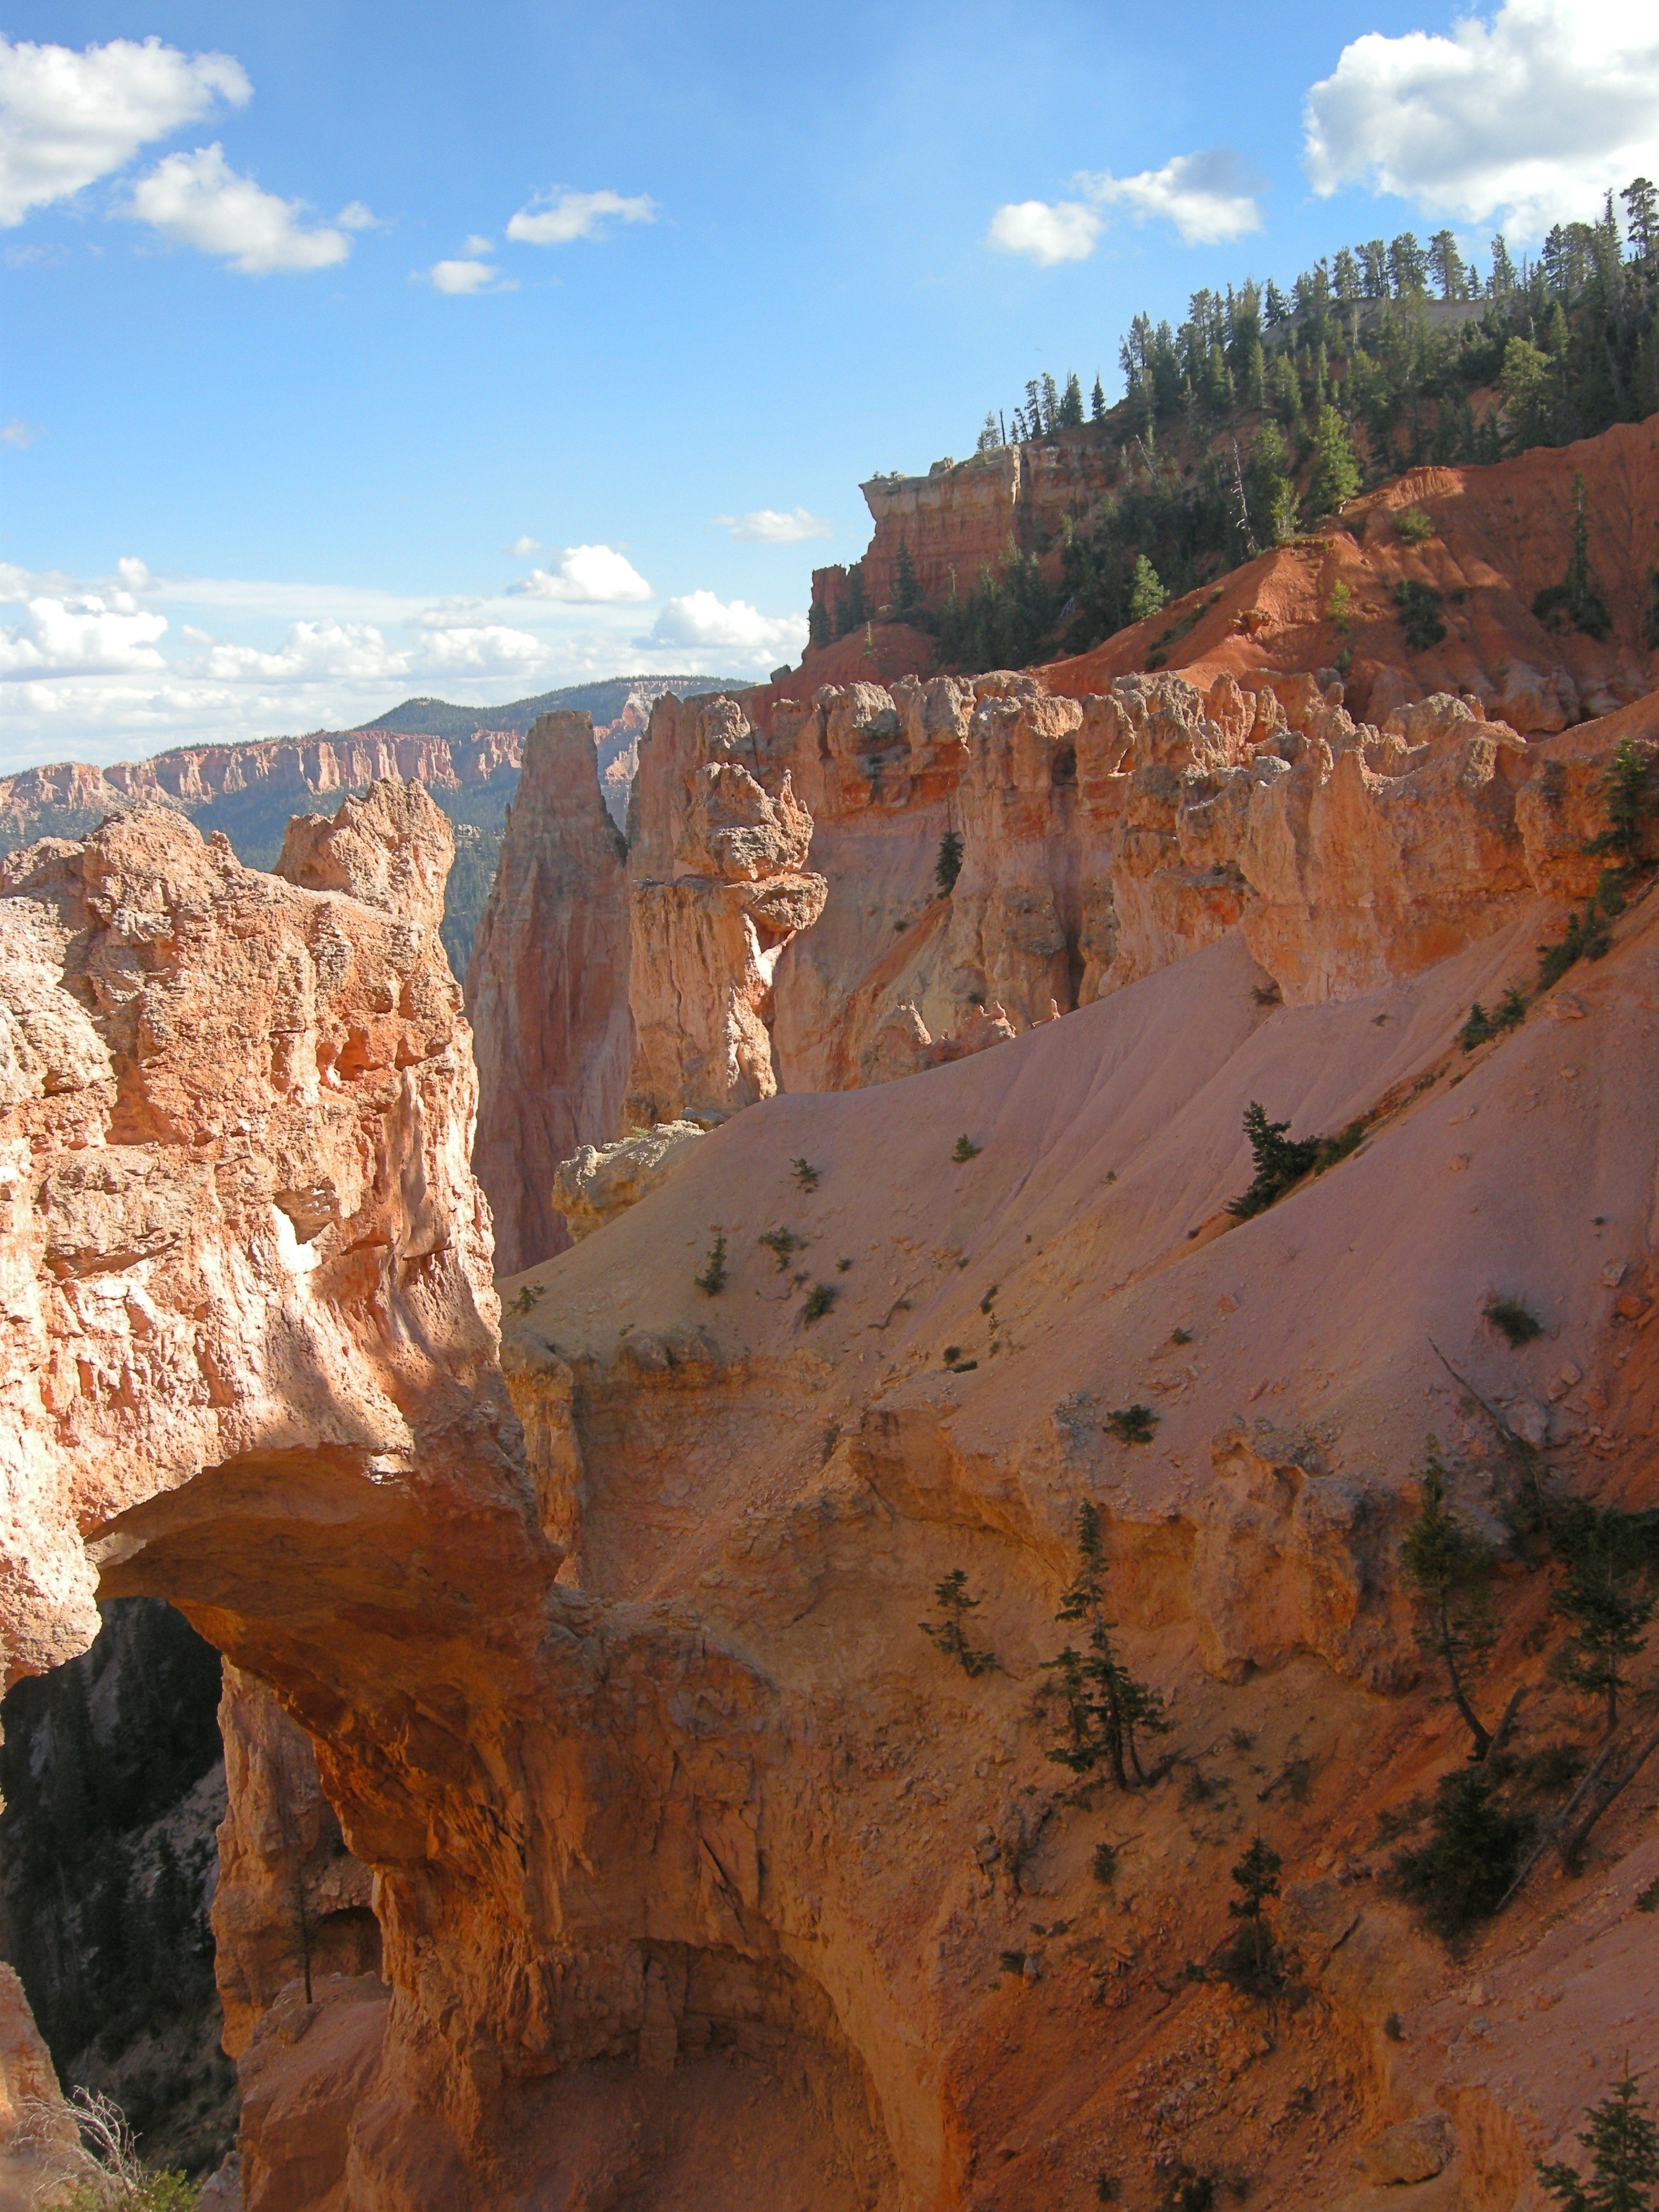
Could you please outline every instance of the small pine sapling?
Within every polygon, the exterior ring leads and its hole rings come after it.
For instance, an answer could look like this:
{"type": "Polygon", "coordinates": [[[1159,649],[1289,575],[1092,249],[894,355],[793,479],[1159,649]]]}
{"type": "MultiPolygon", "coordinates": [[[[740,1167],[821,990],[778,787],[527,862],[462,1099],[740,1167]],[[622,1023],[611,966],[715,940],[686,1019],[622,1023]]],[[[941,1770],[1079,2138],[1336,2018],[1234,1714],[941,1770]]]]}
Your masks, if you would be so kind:
{"type": "Polygon", "coordinates": [[[934,878],[939,894],[942,897],[950,897],[961,872],[964,850],[963,839],[958,830],[946,830],[941,837],[935,863],[934,878]]]}
{"type": "Polygon", "coordinates": [[[995,1654],[988,1649],[975,1649],[966,1636],[966,1616],[983,1601],[968,1595],[966,1571],[957,1567],[934,1586],[934,1602],[942,1618],[939,1621],[918,1624],[939,1652],[956,1659],[968,1675],[976,1677],[997,1665],[995,1654]]]}
{"type": "Polygon", "coordinates": [[[965,1133],[957,1138],[951,1155],[952,1160],[958,1164],[963,1164],[979,1156],[981,1148],[972,1141],[965,1133]]]}
{"type": "Polygon", "coordinates": [[[1046,1756],[1085,1780],[1104,1764],[1120,1790],[1145,1780],[1135,1733],[1167,1734],[1171,1729],[1158,1692],[1131,1675],[1118,1660],[1110,1638],[1115,1624],[1104,1616],[1106,1565],[1103,1536],[1097,1508],[1086,1499],[1079,1509],[1078,1536],[1079,1570],[1062,1596],[1057,1620],[1087,1625],[1087,1651],[1081,1655],[1070,1644],[1043,1667],[1058,1674],[1064,1707],[1062,1735],[1046,1756]]]}
{"type": "Polygon", "coordinates": [[[1443,1467],[1431,1449],[1419,1481],[1419,1507],[1401,1545],[1401,1561],[1405,1576],[1425,1602],[1429,1616],[1419,1637],[1425,1649],[1436,1653],[1445,1670],[1451,1699],[1471,1736],[1473,1759],[1484,1762],[1492,1747],[1492,1735],[1475,1713],[1468,1694],[1465,1676],[1479,1669],[1496,1638],[1496,1621],[1488,1587],[1492,1556],[1486,1543],[1446,1508],[1443,1467]]]}
{"type": "Polygon", "coordinates": [[[1435,532],[1432,519],[1423,508],[1411,507],[1397,512],[1393,520],[1393,526],[1395,535],[1404,544],[1414,547],[1425,542],[1435,532]]]}
{"type": "Polygon", "coordinates": [[[1553,945],[1540,946],[1539,989],[1547,989],[1582,958],[1598,960],[1610,950],[1612,939],[1592,899],[1587,905],[1582,920],[1576,910],[1570,912],[1563,937],[1553,945]]]}
{"type": "Polygon", "coordinates": [[[773,1253],[778,1273],[788,1272],[790,1261],[796,1251],[805,1248],[805,1241],[798,1238],[787,1227],[780,1227],[762,1234],[757,1242],[773,1253]]]}
{"type": "Polygon", "coordinates": [[[1229,1913],[1239,1924],[1218,1963],[1221,1975],[1237,1990],[1261,2000],[1271,1998],[1284,1986],[1284,1960],[1265,1917],[1267,1900],[1279,1895],[1281,1859],[1258,1834],[1242,1859],[1233,1866],[1231,1875],[1238,1894],[1229,1902],[1229,1913]]]}
{"type": "Polygon", "coordinates": [[[1587,1515],[1570,1523],[1565,1542],[1568,1570],[1565,1583],[1552,1594],[1552,1609],[1571,1624],[1569,1638],[1554,1666],[1559,1677],[1572,1687],[1603,1699],[1607,1732],[1617,1726],[1620,1695],[1630,1686],[1626,1665],[1644,1649],[1656,1601],[1644,1583],[1649,1559],[1643,1543],[1644,1525],[1633,1516],[1612,1510],[1587,1515]]]}
{"type": "Polygon", "coordinates": [[[818,1186],[821,1170],[803,1158],[795,1158],[791,1164],[793,1172],[799,1188],[805,1192],[815,1191],[818,1186]]]}
{"type": "Polygon", "coordinates": [[[1512,1809],[1500,1796],[1498,1778],[1491,1767],[1473,1766],[1444,1776],[1437,1786],[1428,1842],[1395,1854],[1389,1865],[1389,1886],[1418,1906],[1427,1925],[1449,1944],[1457,1942],[1480,1920],[1492,1916],[1509,1893],[1535,1826],[1530,1815],[1512,1809]]]}
{"type": "Polygon", "coordinates": [[[1638,2094],[1638,2079],[1627,2071],[1608,2096],[1587,2112],[1588,2128],[1577,2140],[1590,2155],[1590,2172],[1586,2177],[1563,2162],[1538,2162],[1539,2181],[1566,2212],[1652,2212],[1659,2184],[1659,2132],[1638,2094]]]}
{"type": "Polygon", "coordinates": [[[803,1322],[809,1324],[827,1315],[836,1304],[839,1293],[836,1287],[823,1282],[816,1284],[806,1297],[802,1310],[803,1322]]]}
{"type": "Polygon", "coordinates": [[[1146,1444],[1152,1441],[1154,1431],[1161,1418],[1152,1408],[1138,1402],[1127,1407],[1109,1411],[1104,1425],[1116,1440],[1131,1444],[1146,1444]]]}
{"type": "Polygon", "coordinates": [[[517,1311],[522,1315],[528,1315],[544,1294],[544,1285],[525,1284],[512,1302],[517,1311]]]}
{"type": "Polygon", "coordinates": [[[1243,1124],[1255,1164],[1255,1176],[1247,1190],[1230,1203],[1226,1211],[1240,1220],[1249,1218],[1263,1211],[1316,1165],[1320,1150],[1320,1139],[1289,1140],[1287,1134],[1290,1121],[1271,1122],[1261,1102],[1252,1101],[1245,1111],[1243,1124]]]}
{"type": "Polygon", "coordinates": [[[1586,854],[1608,854],[1613,861],[1598,885],[1597,902],[1609,914],[1622,910],[1624,888],[1641,862],[1644,823],[1653,809],[1649,787],[1653,751],[1626,737],[1621,739],[1604,775],[1601,788],[1607,806],[1607,827],[1583,846],[1586,854]],[[1618,896],[1619,905],[1608,904],[1603,886],[1618,896]]]}
{"type": "Polygon", "coordinates": [[[1506,1030],[1519,1027],[1525,1020],[1528,1001],[1518,986],[1511,984],[1506,988],[1493,1022],[1498,1029],[1506,1030]]]}
{"type": "Polygon", "coordinates": [[[717,1231],[703,1272],[694,1278],[695,1285],[710,1297],[720,1295],[729,1279],[726,1264],[726,1244],[723,1231],[717,1231]]]}
{"type": "Polygon", "coordinates": [[[1471,1053],[1498,1033],[1496,1024],[1480,1001],[1476,1000],[1472,1006],[1468,1018],[1459,1032],[1459,1041],[1465,1054],[1471,1053]]]}

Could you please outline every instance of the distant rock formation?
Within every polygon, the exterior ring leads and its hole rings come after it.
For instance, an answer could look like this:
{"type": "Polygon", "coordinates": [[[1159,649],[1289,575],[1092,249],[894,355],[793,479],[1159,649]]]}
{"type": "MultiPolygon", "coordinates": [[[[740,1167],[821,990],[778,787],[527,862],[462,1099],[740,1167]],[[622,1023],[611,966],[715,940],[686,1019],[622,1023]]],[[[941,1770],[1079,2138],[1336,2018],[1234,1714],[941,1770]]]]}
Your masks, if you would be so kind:
{"type": "Polygon", "coordinates": [[[569,1238],[551,1197],[555,1168],[582,1146],[605,1142],[617,1133],[630,1060],[629,909],[624,846],[601,800],[591,720],[586,714],[559,712],[543,716],[532,729],[493,885],[476,938],[466,986],[479,1068],[480,1108],[473,1166],[493,1208],[497,1271],[513,1273],[566,1247],[569,1238]]]}
{"type": "Polygon", "coordinates": [[[683,1121],[657,1125],[603,1146],[584,1146],[561,1164],[554,1180],[552,1204],[565,1220],[572,1241],[578,1241],[601,1227],[658,1186],[688,1148],[706,1133],[698,1121],[683,1121]]]}

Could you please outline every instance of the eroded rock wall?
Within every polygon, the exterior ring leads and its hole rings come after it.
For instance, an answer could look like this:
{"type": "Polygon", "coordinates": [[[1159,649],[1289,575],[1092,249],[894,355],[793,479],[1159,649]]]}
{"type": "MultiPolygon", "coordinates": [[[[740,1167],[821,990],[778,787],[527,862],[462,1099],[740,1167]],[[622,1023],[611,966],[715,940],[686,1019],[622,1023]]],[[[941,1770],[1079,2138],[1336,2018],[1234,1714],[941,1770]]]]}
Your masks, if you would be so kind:
{"type": "Polygon", "coordinates": [[[586,714],[544,714],[526,736],[524,763],[495,876],[467,973],[467,1000],[477,1042],[481,1103],[473,1168],[491,1204],[498,1270],[513,1273],[565,1247],[568,1233],[550,1200],[556,1168],[583,1146],[603,1144],[617,1135],[632,1054],[628,900],[624,842],[611,822],[597,779],[592,720],[586,714]]]}

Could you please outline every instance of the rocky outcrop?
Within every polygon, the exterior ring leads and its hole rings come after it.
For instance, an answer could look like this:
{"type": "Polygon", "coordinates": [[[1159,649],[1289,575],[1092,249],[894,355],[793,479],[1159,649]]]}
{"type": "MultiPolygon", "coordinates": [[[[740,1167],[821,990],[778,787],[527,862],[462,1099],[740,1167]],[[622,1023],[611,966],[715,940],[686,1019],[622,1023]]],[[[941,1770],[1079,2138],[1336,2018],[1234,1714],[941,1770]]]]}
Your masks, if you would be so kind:
{"type": "Polygon", "coordinates": [[[588,715],[562,712],[542,716],[526,737],[523,770],[467,976],[467,1000],[476,1036],[481,1098],[473,1168],[492,1205],[498,1269],[513,1273],[563,1248],[568,1238],[551,1194],[556,1168],[582,1147],[609,1140],[619,1122],[630,1061],[629,907],[624,845],[608,816],[596,775],[592,727],[588,715]]]}
{"type": "Polygon", "coordinates": [[[553,1181],[552,1203],[567,1224],[571,1240],[577,1241],[601,1227],[657,1187],[692,1144],[705,1133],[702,1124],[690,1120],[655,1126],[601,1147],[585,1146],[561,1164],[553,1181]]]}
{"type": "Polygon", "coordinates": [[[631,918],[630,993],[636,1042],[625,1111],[630,1121],[647,1125],[685,1117],[715,1117],[775,1093],[777,1079],[769,1028],[774,973],[783,949],[823,912],[827,885],[803,867],[813,830],[812,817],[793,794],[787,770],[771,791],[743,763],[745,752],[759,765],[755,736],[738,704],[726,698],[680,702],[670,697],[654,708],[630,815],[628,865],[631,918]]]}

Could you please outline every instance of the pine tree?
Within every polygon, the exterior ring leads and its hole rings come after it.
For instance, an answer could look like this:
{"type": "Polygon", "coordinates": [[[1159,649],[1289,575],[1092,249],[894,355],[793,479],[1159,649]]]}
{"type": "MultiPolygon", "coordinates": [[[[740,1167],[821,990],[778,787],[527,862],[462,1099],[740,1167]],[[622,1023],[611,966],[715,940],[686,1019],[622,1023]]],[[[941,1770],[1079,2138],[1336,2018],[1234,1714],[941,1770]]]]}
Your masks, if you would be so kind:
{"type": "Polygon", "coordinates": [[[1229,1902],[1229,1914],[1241,1924],[1222,1962],[1222,1973],[1234,1986],[1259,1997],[1270,1997],[1282,1984],[1283,1972],[1277,1946],[1264,1920],[1267,1901],[1279,1893],[1280,1857],[1257,1835],[1243,1858],[1231,1869],[1231,1878],[1239,1894],[1229,1902]]]}
{"type": "Polygon", "coordinates": [[[831,641],[831,620],[829,609],[823,600],[814,596],[809,608],[809,647],[821,649],[831,641]]]}
{"type": "Polygon", "coordinates": [[[956,829],[947,829],[941,837],[935,864],[934,875],[939,895],[943,897],[950,897],[960,874],[963,855],[963,838],[956,829]]]}
{"type": "Polygon", "coordinates": [[[1083,396],[1079,379],[1074,371],[1068,374],[1059,407],[1058,420],[1060,427],[1081,427],[1085,420],[1083,396]]]}
{"type": "Polygon", "coordinates": [[[1165,1734],[1170,1729],[1159,1693],[1130,1674],[1117,1658],[1110,1639],[1114,1624],[1104,1616],[1106,1560],[1098,1511],[1091,1501],[1079,1508],[1078,1531],[1079,1569],[1062,1596],[1056,1619],[1064,1623],[1086,1624],[1088,1650],[1080,1656],[1070,1644],[1043,1667],[1059,1676],[1065,1709],[1062,1738],[1046,1755],[1085,1779],[1104,1763],[1118,1789],[1127,1790],[1131,1769],[1137,1783],[1145,1782],[1135,1733],[1165,1734]]]}
{"type": "Polygon", "coordinates": [[[895,568],[896,608],[901,615],[910,612],[921,604],[923,596],[919,586],[906,540],[902,534],[896,555],[895,568]]]}
{"type": "Polygon", "coordinates": [[[1338,412],[1328,404],[1320,410],[1314,434],[1315,460],[1309,486],[1310,506],[1316,517],[1334,512],[1359,489],[1360,470],[1338,412]]]}
{"type": "Polygon", "coordinates": [[[988,410],[977,440],[976,453],[982,454],[995,450],[1001,442],[996,416],[993,411],[988,410]]]}
{"type": "Polygon", "coordinates": [[[1620,195],[1626,208],[1626,234],[1634,259],[1645,262],[1659,252],[1659,192],[1649,179],[1639,176],[1620,195]]]}
{"type": "Polygon", "coordinates": [[[1364,295],[1368,301],[1387,300],[1389,291],[1386,243],[1379,238],[1362,244],[1358,250],[1362,272],[1364,295]]]}
{"type": "Polygon", "coordinates": [[[1654,1597],[1638,1584],[1644,1562],[1628,1516],[1612,1511],[1592,1518],[1572,1540],[1565,1583],[1553,1594],[1552,1608],[1572,1625],[1567,1644],[1557,1662],[1557,1672],[1570,1686],[1604,1699],[1606,1728],[1610,1733],[1617,1724],[1620,1695],[1629,1685],[1624,1664],[1644,1650],[1647,1629],[1656,1608],[1654,1597]]]}
{"type": "Polygon", "coordinates": [[[1519,281],[1504,236],[1501,233],[1494,236],[1491,247],[1492,264],[1487,287],[1493,298],[1502,298],[1518,289],[1519,281]]]}
{"type": "Polygon", "coordinates": [[[852,564],[848,573],[848,589],[844,605],[846,611],[844,628],[847,632],[866,624],[871,617],[872,611],[867,600],[861,562],[852,564]]]}
{"type": "Polygon", "coordinates": [[[1104,420],[1107,411],[1107,404],[1100,376],[1097,371],[1091,395],[1090,406],[1090,420],[1098,422],[1104,420]]]}
{"type": "Polygon", "coordinates": [[[1462,296],[1466,269],[1454,234],[1449,229],[1442,229],[1431,238],[1426,257],[1428,270],[1439,288],[1442,299],[1449,301],[1462,296]]]}
{"type": "Polygon", "coordinates": [[[1479,1665],[1495,1638],[1495,1623],[1486,1586],[1492,1558],[1487,1545],[1445,1508],[1444,1469],[1431,1449],[1419,1480],[1419,1509],[1404,1539],[1400,1557],[1405,1575],[1427,1601],[1431,1618],[1421,1641],[1438,1656],[1447,1672],[1450,1697],[1471,1735],[1475,1761],[1486,1759],[1493,1738],[1473,1710],[1463,1680],[1464,1668],[1479,1665]]]}
{"type": "Polygon", "coordinates": [[[965,1633],[967,1615],[983,1601],[968,1595],[966,1571],[957,1567],[935,1585],[934,1601],[942,1617],[939,1622],[918,1624],[942,1654],[956,1659],[969,1676],[975,1677],[996,1665],[994,1653],[988,1650],[976,1650],[969,1644],[965,1633]]]}
{"type": "Polygon", "coordinates": [[[1156,615],[1165,604],[1167,593],[1152,563],[1144,554],[1139,554],[1134,560],[1128,605],[1129,619],[1133,623],[1139,623],[1156,615]]]}
{"type": "Polygon", "coordinates": [[[1395,296],[1401,297],[1422,293],[1428,273],[1427,258],[1413,234],[1405,233],[1391,240],[1388,251],[1388,269],[1395,296]]]}
{"type": "Polygon", "coordinates": [[[1659,2185],[1659,2133],[1638,2094],[1639,2078],[1626,2073],[1607,2097],[1588,2112],[1589,2127],[1577,2140],[1592,2155],[1589,2181],[1563,2162],[1538,2163],[1539,2179],[1566,2212],[1654,2212],[1659,2185]]]}

